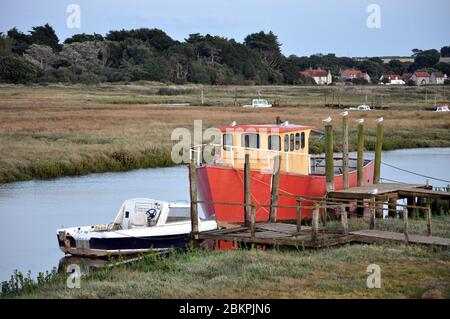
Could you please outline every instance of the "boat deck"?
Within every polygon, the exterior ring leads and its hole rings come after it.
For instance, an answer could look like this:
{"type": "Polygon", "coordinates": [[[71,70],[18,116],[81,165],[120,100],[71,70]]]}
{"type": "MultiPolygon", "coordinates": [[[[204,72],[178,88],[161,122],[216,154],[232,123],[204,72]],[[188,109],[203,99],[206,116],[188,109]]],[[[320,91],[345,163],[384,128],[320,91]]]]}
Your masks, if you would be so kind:
{"type": "Polygon", "coordinates": [[[372,198],[383,199],[387,199],[391,195],[395,195],[400,198],[402,197],[415,196],[414,193],[420,194],[420,197],[437,196],[450,197],[450,192],[440,192],[431,190],[428,185],[420,184],[391,183],[379,183],[375,184],[351,188],[343,190],[328,192],[327,197],[331,198],[348,199],[368,199],[372,198]]]}

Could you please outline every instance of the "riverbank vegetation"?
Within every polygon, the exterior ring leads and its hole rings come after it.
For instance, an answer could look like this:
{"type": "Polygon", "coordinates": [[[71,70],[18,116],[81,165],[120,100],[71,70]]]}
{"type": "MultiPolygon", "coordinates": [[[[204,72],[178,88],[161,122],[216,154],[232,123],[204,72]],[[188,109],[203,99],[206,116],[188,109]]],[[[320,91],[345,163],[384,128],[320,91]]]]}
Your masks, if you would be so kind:
{"type": "MultiPolygon", "coordinates": [[[[356,149],[356,118],[365,117],[367,129],[366,148],[370,150],[374,148],[375,118],[383,116],[385,120],[385,138],[383,146],[385,150],[416,147],[450,147],[450,119],[447,114],[425,111],[435,96],[438,104],[450,99],[450,92],[441,88],[434,91],[425,88],[341,87],[225,86],[204,87],[192,85],[182,86],[168,86],[156,83],[138,83],[133,85],[65,86],[60,85],[43,86],[0,85],[0,182],[10,182],[35,178],[43,179],[69,175],[79,175],[94,172],[116,171],[148,167],[173,165],[170,157],[171,133],[177,126],[192,129],[194,120],[203,120],[203,129],[236,121],[240,123],[274,123],[276,115],[292,123],[311,124],[322,130],[322,120],[330,115],[335,119],[335,150],[340,150],[340,130],[339,109],[324,108],[325,100],[329,101],[333,98],[346,105],[354,105],[379,96],[390,109],[367,112],[351,112],[350,149],[356,149]],[[278,106],[271,109],[244,109],[240,106],[249,102],[259,93],[278,106]],[[202,89],[204,93],[204,105],[200,105],[202,89]],[[187,103],[191,106],[170,105],[187,103]]],[[[310,140],[311,153],[323,152],[323,142],[317,135],[310,140]]]]}
{"type": "MultiPolygon", "coordinates": [[[[173,251],[168,255],[147,254],[140,260],[132,263],[92,270],[81,279],[81,289],[69,289],[66,285],[68,274],[54,271],[39,275],[35,281],[29,276],[16,271],[8,282],[2,284],[3,298],[450,298],[450,251],[446,248],[398,244],[353,244],[318,250],[301,250],[289,249],[264,251],[252,249],[248,250],[216,251],[196,250],[184,252],[173,251]],[[381,289],[368,289],[366,285],[367,274],[366,269],[369,264],[378,264],[381,268],[381,289]]],[[[450,238],[450,216],[445,214],[437,214],[432,218],[435,235],[450,238]]],[[[411,217],[410,222],[411,233],[420,234],[426,233],[426,227],[423,218],[411,217]]],[[[377,222],[377,228],[390,231],[399,231],[398,219],[392,218],[377,222]]],[[[363,221],[359,219],[349,218],[350,229],[361,229],[363,221]]]]}

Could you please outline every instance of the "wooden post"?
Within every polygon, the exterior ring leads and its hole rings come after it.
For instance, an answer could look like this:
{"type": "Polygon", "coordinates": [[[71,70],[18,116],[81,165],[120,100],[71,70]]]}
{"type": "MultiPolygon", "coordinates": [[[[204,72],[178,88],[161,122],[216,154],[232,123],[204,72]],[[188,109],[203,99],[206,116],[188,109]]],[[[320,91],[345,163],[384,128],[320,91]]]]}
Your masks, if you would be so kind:
{"type": "Polygon", "coordinates": [[[406,245],[407,244],[409,243],[409,231],[408,214],[408,210],[405,206],[403,209],[404,231],[405,239],[405,241],[406,245]]]}
{"type": "Polygon", "coordinates": [[[251,222],[250,226],[251,230],[251,238],[254,239],[255,237],[256,228],[255,226],[256,212],[256,208],[254,204],[251,207],[251,222]]]}
{"type": "Polygon", "coordinates": [[[301,197],[297,197],[297,210],[296,208],[297,216],[297,232],[300,232],[301,230],[302,213],[302,209],[301,205],[302,201],[301,197]]]}
{"type": "Polygon", "coordinates": [[[201,92],[201,104],[203,107],[204,103],[204,89],[202,85],[201,92]]]}
{"type": "Polygon", "coordinates": [[[370,205],[370,216],[369,229],[375,229],[375,220],[376,216],[375,203],[375,198],[374,196],[371,200],[370,205]]]}
{"type": "Polygon", "coordinates": [[[363,186],[364,183],[363,178],[363,166],[364,146],[364,125],[365,124],[361,123],[358,126],[358,136],[357,157],[357,186],[363,186]]]}
{"type": "Polygon", "coordinates": [[[342,153],[343,159],[343,188],[348,190],[349,186],[349,180],[348,176],[349,172],[349,153],[348,128],[348,118],[347,116],[343,116],[343,155],[342,153]]]}
{"type": "Polygon", "coordinates": [[[250,183],[251,179],[250,172],[250,161],[249,154],[245,154],[244,175],[244,224],[247,228],[248,227],[250,222],[251,198],[251,188],[250,183]]]}
{"type": "Polygon", "coordinates": [[[325,145],[326,157],[326,188],[327,192],[335,191],[334,190],[334,167],[333,144],[333,132],[332,125],[328,123],[325,127],[326,147],[325,145]]]}
{"type": "Polygon", "coordinates": [[[346,235],[348,234],[348,223],[346,207],[343,203],[343,205],[341,205],[341,217],[342,233],[346,235]]]}
{"type": "Polygon", "coordinates": [[[276,222],[277,218],[277,210],[279,195],[279,190],[280,168],[280,156],[275,156],[274,159],[274,171],[272,181],[271,203],[270,208],[270,222],[276,222]]]}
{"type": "Polygon", "coordinates": [[[192,159],[190,165],[189,173],[190,187],[190,199],[191,203],[190,207],[191,227],[191,237],[194,241],[198,240],[199,236],[198,213],[198,205],[197,200],[198,202],[197,191],[197,181],[195,159],[192,159]]]}
{"type": "Polygon", "coordinates": [[[381,171],[381,156],[382,148],[383,132],[383,128],[382,121],[380,121],[377,126],[377,133],[376,142],[375,153],[374,174],[373,179],[374,184],[376,184],[380,183],[381,171]]]}
{"type": "Polygon", "coordinates": [[[429,206],[428,204],[426,213],[427,215],[427,230],[428,236],[432,236],[432,214],[430,204],[429,206]]]}
{"type": "Polygon", "coordinates": [[[312,212],[312,220],[311,237],[312,243],[315,244],[317,243],[318,230],[319,226],[319,205],[318,207],[317,203],[312,212]]]}
{"type": "Polygon", "coordinates": [[[395,217],[397,212],[396,213],[397,205],[398,195],[394,194],[393,194],[389,197],[388,202],[388,213],[389,217],[395,217]]]}

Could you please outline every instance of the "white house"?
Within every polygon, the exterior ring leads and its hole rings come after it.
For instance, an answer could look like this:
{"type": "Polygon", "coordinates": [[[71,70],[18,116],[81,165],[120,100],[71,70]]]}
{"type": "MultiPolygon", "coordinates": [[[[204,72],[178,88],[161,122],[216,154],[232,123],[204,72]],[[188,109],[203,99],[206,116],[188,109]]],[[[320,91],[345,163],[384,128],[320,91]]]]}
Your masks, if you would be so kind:
{"type": "Polygon", "coordinates": [[[321,69],[322,68],[314,69],[311,68],[302,72],[301,73],[306,77],[308,77],[313,78],[317,85],[327,85],[332,83],[332,78],[331,73],[332,72],[321,69]]]}
{"type": "Polygon", "coordinates": [[[410,79],[415,82],[415,84],[419,86],[421,85],[425,85],[430,84],[430,74],[426,71],[417,71],[415,72],[414,72],[410,79]]]}
{"type": "Polygon", "coordinates": [[[447,75],[442,73],[443,72],[433,72],[430,77],[430,84],[432,84],[443,85],[445,81],[446,80],[448,79],[447,75]]]}

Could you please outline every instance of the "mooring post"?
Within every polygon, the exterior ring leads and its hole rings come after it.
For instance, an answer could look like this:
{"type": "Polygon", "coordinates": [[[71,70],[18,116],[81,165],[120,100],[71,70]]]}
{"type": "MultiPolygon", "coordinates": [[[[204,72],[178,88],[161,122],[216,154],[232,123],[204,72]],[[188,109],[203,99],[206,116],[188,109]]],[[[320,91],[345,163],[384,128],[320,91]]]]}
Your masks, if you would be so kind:
{"type": "Polygon", "coordinates": [[[319,223],[319,206],[316,204],[312,212],[312,222],[311,235],[311,239],[314,246],[317,242],[318,233],[319,223]]]}
{"type": "Polygon", "coordinates": [[[375,229],[376,210],[375,207],[375,197],[373,197],[370,202],[370,216],[369,229],[373,230],[374,229],[375,229]]]}
{"type": "Polygon", "coordinates": [[[409,243],[409,231],[408,214],[408,210],[405,206],[403,209],[404,231],[405,239],[405,241],[406,245],[407,244],[409,243]]]}
{"type": "Polygon", "coordinates": [[[376,141],[375,152],[375,159],[374,168],[373,183],[376,184],[380,183],[381,171],[381,154],[382,150],[383,130],[383,120],[381,117],[379,120],[378,118],[377,131],[376,141]]]}
{"type": "Polygon", "coordinates": [[[274,159],[274,169],[272,181],[271,203],[270,208],[270,222],[276,222],[277,218],[277,209],[279,197],[279,191],[280,169],[280,156],[275,156],[274,159]]]}
{"type": "Polygon", "coordinates": [[[428,236],[432,236],[432,214],[430,205],[427,205],[427,209],[426,213],[427,217],[427,230],[428,236]]]}
{"type": "Polygon", "coordinates": [[[397,206],[398,194],[393,194],[389,197],[388,202],[388,213],[389,217],[396,217],[397,213],[397,206]]]}
{"type": "Polygon", "coordinates": [[[302,207],[301,206],[302,200],[300,196],[298,196],[296,201],[297,203],[296,207],[298,208],[296,209],[297,215],[297,232],[300,232],[301,230],[302,211],[302,207]]]}
{"type": "Polygon", "coordinates": [[[364,119],[361,119],[359,124],[358,125],[358,136],[357,157],[357,186],[363,186],[364,183],[363,178],[363,164],[364,158],[363,160],[364,154],[364,119]]]}
{"type": "Polygon", "coordinates": [[[333,129],[331,124],[327,124],[326,126],[325,124],[325,134],[326,142],[325,140],[326,146],[325,145],[326,156],[326,188],[327,192],[335,191],[334,190],[334,167],[333,144],[333,129]]]}
{"type": "Polygon", "coordinates": [[[348,113],[344,113],[342,120],[343,130],[343,155],[342,153],[343,158],[342,162],[343,168],[343,188],[348,190],[349,186],[349,180],[348,176],[349,172],[349,153],[348,128],[348,116],[347,118],[348,113]]]}
{"type": "Polygon", "coordinates": [[[251,200],[251,194],[250,183],[251,179],[250,172],[250,156],[249,154],[245,154],[244,175],[244,224],[247,228],[249,225],[250,220],[251,200]]]}
{"type": "Polygon", "coordinates": [[[255,218],[256,212],[256,206],[253,204],[251,207],[251,238],[254,239],[255,237],[256,228],[255,226],[255,222],[256,216],[255,218]]]}
{"type": "Polygon", "coordinates": [[[198,210],[197,184],[197,179],[195,159],[192,159],[190,163],[189,175],[190,185],[190,199],[191,203],[190,207],[191,227],[191,236],[192,240],[196,241],[199,239],[198,210]]]}
{"type": "Polygon", "coordinates": [[[348,234],[348,221],[346,207],[343,203],[341,206],[341,219],[342,233],[346,235],[348,234]]]}

